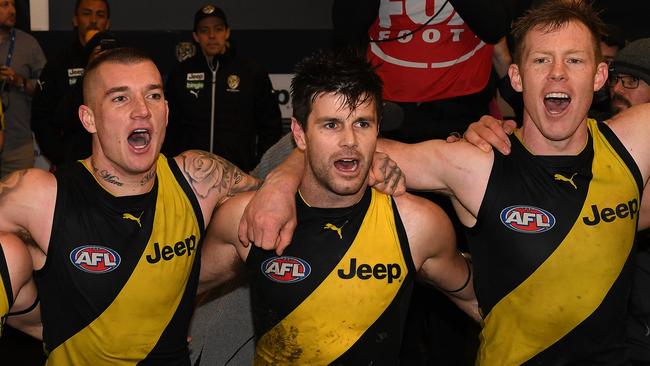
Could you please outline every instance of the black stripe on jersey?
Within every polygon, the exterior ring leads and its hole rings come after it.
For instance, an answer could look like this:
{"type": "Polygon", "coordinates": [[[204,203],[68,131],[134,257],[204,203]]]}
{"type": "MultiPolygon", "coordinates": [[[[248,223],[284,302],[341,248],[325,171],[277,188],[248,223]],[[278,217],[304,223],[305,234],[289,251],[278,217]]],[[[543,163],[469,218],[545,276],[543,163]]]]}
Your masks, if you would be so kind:
{"type": "Polygon", "coordinates": [[[475,274],[474,285],[482,312],[486,316],[494,305],[530,276],[555,250],[572,228],[579,215],[588,191],[589,183],[592,177],[591,164],[594,155],[593,139],[590,133],[585,149],[577,156],[536,156],[531,154],[515,136],[511,136],[512,153],[507,157],[495,151],[494,162],[487,189],[477,216],[477,224],[472,228],[467,229],[475,274]],[[513,231],[505,226],[498,215],[488,216],[488,212],[499,212],[509,206],[524,206],[531,200],[534,195],[535,206],[551,213],[556,219],[553,229],[545,232],[533,234],[513,231]],[[561,173],[568,176],[578,173],[575,177],[576,189],[566,182],[553,180],[556,173],[561,173]],[[513,246],[513,242],[526,244],[513,246]],[[515,238],[511,240],[503,240],[499,238],[515,238]],[[552,192],[552,194],[542,194],[542,192],[552,192]],[[537,197],[534,192],[540,192],[537,197]]]}
{"type": "MultiPolygon", "coordinates": [[[[13,304],[14,300],[13,291],[8,270],[8,264],[5,257],[2,245],[0,245],[0,280],[2,280],[7,298],[9,308],[11,308],[13,304]]],[[[0,314],[1,316],[5,314],[0,314]]]]}
{"type": "Polygon", "coordinates": [[[252,273],[250,277],[251,283],[251,301],[254,317],[254,324],[257,336],[264,334],[281,321],[310,295],[336,267],[340,260],[350,248],[366,215],[357,213],[360,211],[365,212],[370,205],[372,193],[368,188],[360,202],[353,206],[346,208],[315,208],[307,206],[298,193],[296,197],[297,219],[300,223],[294,233],[292,242],[284,252],[282,256],[293,256],[306,261],[311,267],[311,272],[308,277],[299,282],[291,283],[280,283],[270,280],[262,273],[261,265],[265,260],[276,256],[275,251],[266,251],[253,246],[250,251],[246,261],[246,265],[252,273]],[[342,239],[339,238],[337,232],[324,227],[328,222],[342,229],[342,239]],[[344,235],[348,232],[356,235],[344,235]],[[332,256],[332,252],[338,253],[332,256]]]}
{"type": "Polygon", "coordinates": [[[151,191],[143,195],[122,197],[115,197],[101,187],[92,174],[78,162],[68,167],[61,168],[54,174],[57,178],[57,195],[52,232],[45,265],[34,274],[41,300],[43,322],[48,325],[44,330],[44,340],[48,350],[52,350],[88,325],[111,304],[130,277],[145,249],[153,228],[153,223],[158,186],[157,178],[151,191]],[[99,245],[113,249],[120,254],[121,262],[118,268],[111,272],[99,274],[84,272],[74,266],[69,258],[71,250],[84,245],[99,245]],[[122,215],[127,212],[134,213],[139,211],[143,212],[140,218],[141,227],[133,221],[124,219],[122,215]],[[50,265],[54,261],[58,262],[57,266],[50,265]]]}
{"type": "MultiPolygon", "coordinates": [[[[186,178],[174,158],[167,158],[168,165],[174,176],[177,182],[185,193],[195,211],[197,220],[199,225],[199,229],[202,234],[205,230],[205,225],[203,217],[201,208],[195,193],[188,183],[186,178]]],[[[197,249],[197,253],[200,253],[200,245],[197,249]]]]}

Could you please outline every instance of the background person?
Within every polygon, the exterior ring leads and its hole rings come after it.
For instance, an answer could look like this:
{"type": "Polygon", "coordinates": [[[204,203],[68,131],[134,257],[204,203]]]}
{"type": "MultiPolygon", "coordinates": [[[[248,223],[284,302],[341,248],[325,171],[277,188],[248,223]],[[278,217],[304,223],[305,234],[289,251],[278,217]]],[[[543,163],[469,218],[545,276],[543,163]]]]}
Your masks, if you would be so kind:
{"type": "Polygon", "coordinates": [[[110,26],[110,7],[107,0],[76,0],[72,22],[75,31],[70,46],[52,57],[45,66],[39,80],[39,86],[33,100],[32,107],[31,127],[38,142],[42,153],[55,166],[67,162],[71,162],[88,157],[91,151],[91,140],[90,136],[79,123],[77,112],[78,107],[81,103],[81,88],[79,84],[88,61],[92,47],[86,47],[88,41],[92,40],[94,34],[108,30],[110,26]]]}
{"type": "Polygon", "coordinates": [[[0,81],[1,97],[5,114],[4,149],[0,155],[0,177],[4,177],[14,171],[32,167],[34,163],[34,144],[30,126],[31,106],[31,97],[34,93],[37,79],[46,61],[43,51],[36,40],[30,35],[16,28],[16,12],[14,0],[1,0],[0,5],[0,54],[0,81]]]}
{"type": "Polygon", "coordinates": [[[264,152],[280,138],[282,133],[281,115],[268,74],[260,64],[239,54],[230,43],[230,29],[225,13],[215,5],[205,5],[195,13],[193,37],[200,47],[200,52],[180,64],[171,72],[165,89],[170,106],[169,137],[165,143],[164,152],[173,155],[191,149],[205,150],[224,157],[246,171],[252,170],[264,152]]]}

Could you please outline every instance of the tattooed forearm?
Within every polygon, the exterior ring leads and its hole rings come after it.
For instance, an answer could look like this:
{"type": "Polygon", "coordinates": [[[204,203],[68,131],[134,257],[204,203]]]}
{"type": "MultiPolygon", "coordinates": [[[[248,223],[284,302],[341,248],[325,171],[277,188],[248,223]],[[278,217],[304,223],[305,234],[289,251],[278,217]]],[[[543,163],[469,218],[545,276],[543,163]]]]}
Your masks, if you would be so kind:
{"type": "Polygon", "coordinates": [[[140,184],[142,186],[146,185],[146,184],[154,178],[155,178],[156,174],[156,170],[155,169],[151,169],[151,171],[150,171],[141,179],[140,184]]]}
{"type": "Polygon", "coordinates": [[[201,151],[189,151],[181,155],[183,162],[183,169],[188,179],[190,184],[199,198],[206,198],[212,193],[216,191],[219,200],[237,193],[258,188],[260,184],[258,180],[247,175],[234,165],[228,161],[216,155],[201,151]]]}

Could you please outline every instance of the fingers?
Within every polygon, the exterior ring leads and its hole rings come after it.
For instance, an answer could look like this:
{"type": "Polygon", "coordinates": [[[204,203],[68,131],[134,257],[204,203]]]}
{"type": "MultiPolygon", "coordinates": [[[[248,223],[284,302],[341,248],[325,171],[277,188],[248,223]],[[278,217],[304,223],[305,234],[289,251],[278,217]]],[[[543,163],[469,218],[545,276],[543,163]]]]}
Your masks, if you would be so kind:
{"type": "Polygon", "coordinates": [[[505,133],[509,135],[513,133],[517,126],[516,122],[513,120],[505,120],[503,123],[503,129],[505,133]]]}
{"type": "Polygon", "coordinates": [[[297,224],[296,220],[292,220],[286,224],[281,230],[278,239],[278,243],[276,249],[276,254],[280,256],[287,247],[288,247],[291,242],[293,233],[295,229],[297,224]]]}
{"type": "Polygon", "coordinates": [[[451,132],[449,136],[446,139],[447,142],[450,143],[456,142],[461,140],[464,137],[458,132],[451,132]]]}
{"type": "Polygon", "coordinates": [[[466,132],[464,136],[467,141],[478,147],[485,152],[489,152],[494,147],[502,153],[506,155],[510,153],[510,143],[508,133],[512,133],[516,125],[513,126],[513,122],[511,121],[507,124],[508,130],[504,129],[504,125],[503,121],[498,120],[490,116],[483,116],[479,121],[471,124],[466,132]]]}
{"type": "Polygon", "coordinates": [[[246,221],[245,214],[240,221],[239,226],[238,233],[238,237],[240,242],[244,247],[248,247],[250,245],[249,236],[248,230],[249,230],[248,222],[246,221]]]}

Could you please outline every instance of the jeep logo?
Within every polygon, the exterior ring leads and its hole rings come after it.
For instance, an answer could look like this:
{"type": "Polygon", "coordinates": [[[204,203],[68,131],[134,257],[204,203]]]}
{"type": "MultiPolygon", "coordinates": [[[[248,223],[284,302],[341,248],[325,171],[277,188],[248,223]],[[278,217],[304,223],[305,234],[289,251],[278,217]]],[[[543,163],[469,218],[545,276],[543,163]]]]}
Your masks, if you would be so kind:
{"type": "Polygon", "coordinates": [[[351,258],[348,273],[345,273],[345,269],[338,269],[338,276],[343,279],[351,279],[356,276],[360,279],[367,280],[373,277],[376,279],[383,279],[387,278],[387,283],[392,283],[394,279],[399,279],[401,275],[401,268],[397,263],[387,264],[378,263],[371,267],[369,264],[361,264],[357,267],[357,258],[351,258]]]}
{"type": "Polygon", "coordinates": [[[154,264],[162,260],[168,261],[172,259],[176,256],[183,256],[186,252],[188,257],[192,255],[191,254],[196,248],[196,239],[194,235],[193,235],[183,240],[178,242],[173,245],[164,245],[161,250],[159,243],[154,243],[154,252],[153,257],[151,254],[146,256],[146,260],[151,264],[154,264]]]}
{"type": "Polygon", "coordinates": [[[583,221],[586,225],[593,226],[599,224],[601,220],[606,223],[612,222],[618,218],[623,219],[629,217],[632,221],[638,212],[639,208],[637,199],[633,199],[632,201],[621,203],[614,208],[605,207],[601,210],[597,205],[591,205],[593,217],[583,217],[583,221]]]}

